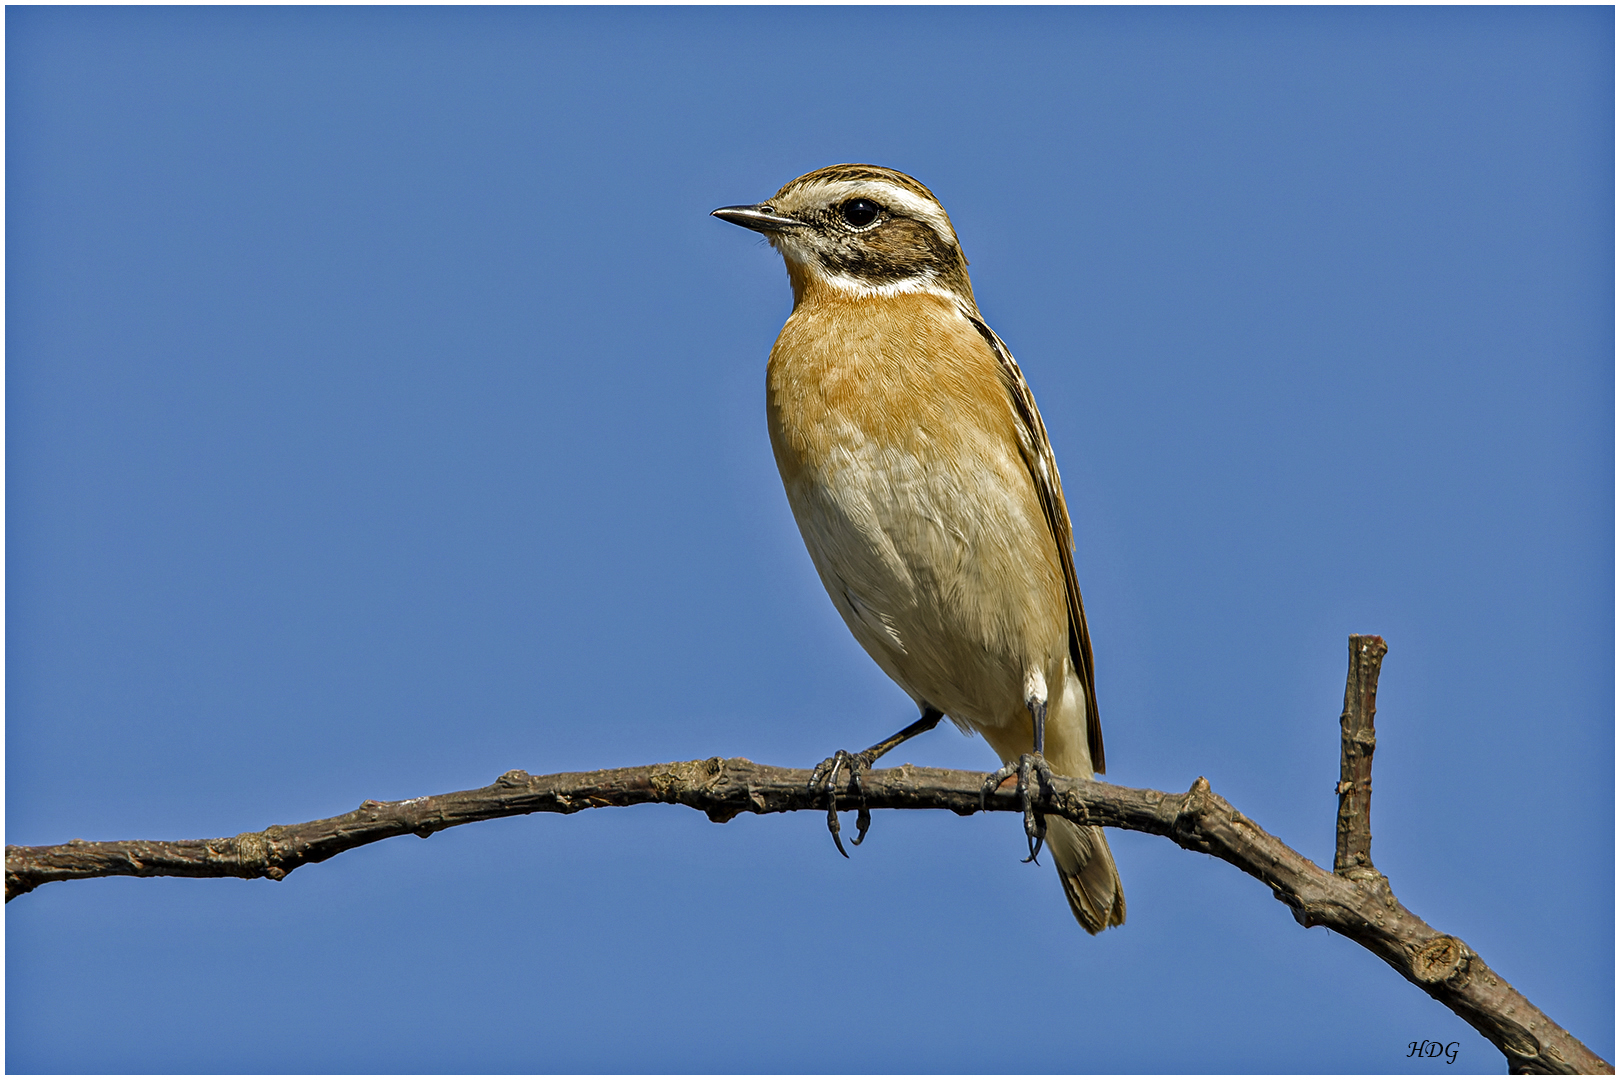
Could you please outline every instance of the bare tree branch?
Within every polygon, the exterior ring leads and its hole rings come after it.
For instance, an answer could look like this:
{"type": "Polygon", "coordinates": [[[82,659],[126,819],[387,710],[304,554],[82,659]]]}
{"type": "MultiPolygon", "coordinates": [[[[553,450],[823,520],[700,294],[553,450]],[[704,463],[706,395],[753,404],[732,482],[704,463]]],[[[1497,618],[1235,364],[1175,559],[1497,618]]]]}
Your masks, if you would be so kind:
{"type": "Polygon", "coordinates": [[[1370,812],[1372,760],[1376,744],[1374,721],[1378,678],[1387,647],[1381,636],[1351,635],[1349,639],[1349,666],[1341,724],[1341,778],[1338,786],[1339,800],[1334,868],[1336,873],[1352,876],[1357,872],[1372,871],[1370,812]]]}
{"type": "MultiPolygon", "coordinates": [[[[1530,1003],[1459,939],[1436,931],[1397,901],[1385,877],[1372,868],[1367,818],[1375,690],[1384,643],[1377,637],[1352,638],[1343,725],[1337,874],[1322,869],[1239,813],[1200,777],[1184,795],[1061,777],[1035,797],[1039,810],[1078,822],[1160,835],[1187,849],[1218,857],[1267,885],[1303,927],[1325,926],[1362,945],[1474,1027],[1504,1053],[1512,1073],[1613,1073],[1613,1068],[1530,1003]]],[[[485,788],[392,802],[365,801],[358,809],[336,817],[217,839],[180,841],[72,842],[54,846],[6,848],[6,901],[48,882],[104,876],[284,877],[294,869],[379,840],[411,833],[421,836],[471,822],[538,812],[569,813],[600,807],[669,803],[693,807],[719,823],[740,815],[826,809],[825,794],[809,786],[811,771],[762,765],[740,758],[706,760],[539,776],[513,769],[485,788]]],[[[863,773],[859,793],[848,789],[837,796],[840,809],[945,809],[965,816],[979,811],[983,773],[904,766],[863,773]]],[[[984,810],[1021,812],[1018,796],[1009,787],[989,795],[984,810]]]]}

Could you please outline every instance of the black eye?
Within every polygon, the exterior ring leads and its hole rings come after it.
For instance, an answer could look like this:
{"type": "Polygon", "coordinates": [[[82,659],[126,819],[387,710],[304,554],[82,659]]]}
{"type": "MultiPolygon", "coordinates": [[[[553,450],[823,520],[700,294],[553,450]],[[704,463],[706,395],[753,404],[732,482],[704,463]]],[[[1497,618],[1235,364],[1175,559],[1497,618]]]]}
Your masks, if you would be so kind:
{"type": "Polygon", "coordinates": [[[843,220],[849,225],[855,228],[863,228],[873,223],[881,213],[881,206],[862,197],[843,203],[839,209],[843,220]]]}

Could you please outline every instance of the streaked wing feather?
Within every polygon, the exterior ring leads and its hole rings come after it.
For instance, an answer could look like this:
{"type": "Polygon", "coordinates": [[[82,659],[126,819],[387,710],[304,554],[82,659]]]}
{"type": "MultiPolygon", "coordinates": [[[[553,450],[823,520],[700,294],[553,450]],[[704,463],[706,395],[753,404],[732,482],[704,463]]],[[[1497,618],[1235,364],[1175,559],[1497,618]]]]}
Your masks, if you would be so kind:
{"type": "Polygon", "coordinates": [[[1050,440],[1030,389],[1006,345],[973,310],[962,311],[997,356],[1004,383],[1018,419],[1020,450],[1036,487],[1040,502],[1059,554],[1066,586],[1069,620],[1071,657],[1083,687],[1086,701],[1088,747],[1095,772],[1107,772],[1095,688],[1092,647],[1074,563],[1072,529],[1050,440]]]}

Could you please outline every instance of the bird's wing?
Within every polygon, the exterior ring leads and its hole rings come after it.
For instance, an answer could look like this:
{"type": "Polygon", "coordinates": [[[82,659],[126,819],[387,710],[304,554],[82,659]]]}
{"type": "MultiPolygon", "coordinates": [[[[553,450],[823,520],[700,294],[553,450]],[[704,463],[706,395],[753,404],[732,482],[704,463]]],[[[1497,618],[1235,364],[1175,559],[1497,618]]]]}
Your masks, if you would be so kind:
{"type": "Polygon", "coordinates": [[[1106,772],[1104,752],[1095,689],[1092,646],[1074,564],[1072,528],[1049,438],[1032,394],[1008,348],[975,312],[964,309],[963,313],[995,353],[1005,387],[1014,406],[1021,454],[1034,482],[1049,529],[1057,547],[1066,585],[1071,658],[1084,690],[1087,709],[1087,736],[1092,765],[1097,774],[1106,772]]]}

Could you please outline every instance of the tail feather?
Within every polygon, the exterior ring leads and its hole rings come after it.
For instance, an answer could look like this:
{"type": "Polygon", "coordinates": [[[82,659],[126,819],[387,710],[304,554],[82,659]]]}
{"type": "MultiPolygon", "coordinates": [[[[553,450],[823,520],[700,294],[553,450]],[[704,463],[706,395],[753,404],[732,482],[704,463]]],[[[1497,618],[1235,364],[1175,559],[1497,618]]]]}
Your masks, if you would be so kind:
{"type": "Polygon", "coordinates": [[[1072,911],[1078,921],[1087,932],[1094,935],[1109,927],[1123,925],[1126,911],[1122,885],[1102,828],[1095,826],[1080,826],[1066,819],[1047,817],[1047,842],[1072,911]]]}
{"type": "MultiPolygon", "coordinates": [[[[1124,923],[1126,912],[1122,885],[1102,827],[1077,825],[1065,818],[1046,816],[1047,843],[1074,916],[1091,935],[1124,923]]],[[[1047,714],[1045,756],[1055,773],[1072,777],[1091,778],[1094,771],[1087,738],[1086,697],[1078,678],[1070,671],[1047,714]]],[[[1032,728],[1009,725],[979,729],[1005,764],[1015,762],[1031,749],[1032,728]]]]}

